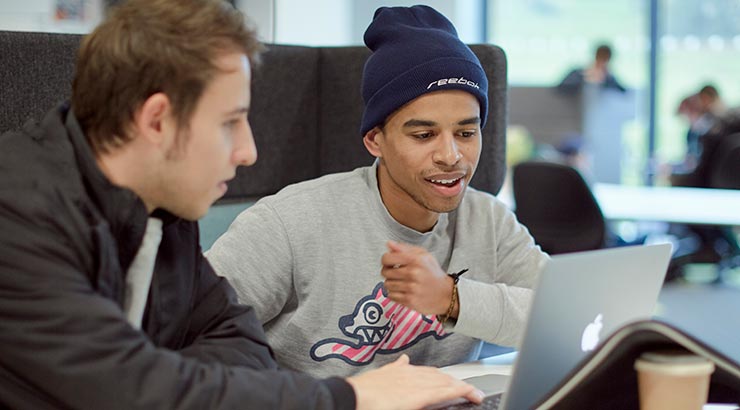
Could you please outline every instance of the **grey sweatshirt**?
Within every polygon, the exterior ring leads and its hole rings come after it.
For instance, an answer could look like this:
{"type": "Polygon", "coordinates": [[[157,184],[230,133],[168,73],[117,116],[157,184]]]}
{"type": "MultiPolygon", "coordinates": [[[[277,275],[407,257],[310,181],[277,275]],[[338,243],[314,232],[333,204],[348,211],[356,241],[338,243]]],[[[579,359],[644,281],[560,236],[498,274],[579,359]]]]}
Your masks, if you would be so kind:
{"type": "Polygon", "coordinates": [[[383,205],[377,186],[376,169],[375,165],[288,186],[275,195],[263,198],[240,215],[206,255],[216,271],[230,280],[242,302],[253,306],[281,366],[319,376],[346,376],[391,362],[405,352],[414,364],[443,366],[476,359],[483,341],[515,347],[521,336],[536,276],[547,258],[505,205],[489,194],[468,188],[459,208],[441,216],[432,231],[423,233],[407,228],[395,221],[383,205]],[[435,256],[444,271],[453,272],[468,268],[458,285],[460,312],[456,322],[442,326],[434,316],[425,316],[387,299],[382,286],[381,261],[388,239],[423,247],[435,256]]]}

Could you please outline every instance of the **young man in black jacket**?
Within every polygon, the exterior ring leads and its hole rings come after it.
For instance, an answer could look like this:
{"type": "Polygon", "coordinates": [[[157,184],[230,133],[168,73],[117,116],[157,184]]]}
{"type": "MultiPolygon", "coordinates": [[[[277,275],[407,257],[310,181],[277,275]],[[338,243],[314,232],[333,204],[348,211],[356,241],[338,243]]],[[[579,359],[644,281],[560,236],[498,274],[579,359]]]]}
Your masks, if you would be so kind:
{"type": "Polygon", "coordinates": [[[0,136],[0,407],[19,409],[67,408],[92,409],[210,409],[224,408],[287,409],[413,408],[460,396],[479,401],[473,388],[434,369],[410,366],[407,357],[380,369],[347,379],[333,378],[321,380],[278,369],[262,330],[250,307],[238,304],[229,283],[215,274],[200,252],[196,221],[224,191],[237,166],[255,163],[256,151],[247,117],[250,104],[251,68],[261,48],[254,33],[244,26],[243,16],[222,0],[127,0],[81,44],[71,100],[49,112],[40,122],[0,136]]]}

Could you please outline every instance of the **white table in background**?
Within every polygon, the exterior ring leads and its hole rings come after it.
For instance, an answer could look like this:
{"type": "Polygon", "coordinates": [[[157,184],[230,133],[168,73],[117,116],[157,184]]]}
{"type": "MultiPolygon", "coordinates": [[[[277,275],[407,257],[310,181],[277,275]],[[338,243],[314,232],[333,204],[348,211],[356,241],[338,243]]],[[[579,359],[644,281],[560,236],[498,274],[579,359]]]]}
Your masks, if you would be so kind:
{"type": "Polygon", "coordinates": [[[654,221],[699,224],[740,226],[740,190],[709,189],[703,188],[631,186],[613,184],[597,183],[591,188],[606,218],[612,220],[623,220],[654,221]]]}

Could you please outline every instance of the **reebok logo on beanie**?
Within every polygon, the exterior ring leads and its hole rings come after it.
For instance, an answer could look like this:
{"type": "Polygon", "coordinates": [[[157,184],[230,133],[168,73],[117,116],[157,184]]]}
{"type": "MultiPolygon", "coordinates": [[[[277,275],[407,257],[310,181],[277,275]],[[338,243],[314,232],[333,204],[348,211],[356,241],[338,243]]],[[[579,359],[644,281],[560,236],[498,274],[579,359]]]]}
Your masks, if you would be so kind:
{"type": "Polygon", "coordinates": [[[456,78],[446,78],[431,82],[427,88],[429,89],[436,85],[437,87],[442,86],[448,84],[461,84],[476,88],[476,89],[480,89],[479,85],[472,81],[465,79],[464,77],[456,78]]]}

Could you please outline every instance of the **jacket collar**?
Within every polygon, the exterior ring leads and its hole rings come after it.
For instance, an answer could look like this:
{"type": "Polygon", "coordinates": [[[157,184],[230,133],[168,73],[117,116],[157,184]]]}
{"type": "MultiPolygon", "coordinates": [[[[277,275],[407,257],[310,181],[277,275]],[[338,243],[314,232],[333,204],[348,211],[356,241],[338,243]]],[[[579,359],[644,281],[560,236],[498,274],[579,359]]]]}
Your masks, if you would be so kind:
{"type": "Polygon", "coordinates": [[[112,184],[99,168],[90,145],[83,132],[81,127],[72,110],[66,103],[60,109],[68,136],[74,150],[79,171],[87,193],[100,211],[107,222],[111,232],[117,243],[119,261],[122,267],[126,271],[137,252],[145,232],[148,215],[146,208],[142,200],[132,191],[112,184]]]}

